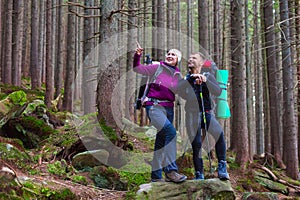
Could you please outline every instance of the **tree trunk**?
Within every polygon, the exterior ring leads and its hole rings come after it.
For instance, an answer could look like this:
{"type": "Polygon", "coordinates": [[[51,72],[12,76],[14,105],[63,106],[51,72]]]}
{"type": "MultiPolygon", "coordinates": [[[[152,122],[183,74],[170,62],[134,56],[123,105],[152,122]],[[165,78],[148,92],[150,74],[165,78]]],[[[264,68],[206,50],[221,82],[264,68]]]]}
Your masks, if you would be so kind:
{"type": "Polygon", "coordinates": [[[165,6],[164,1],[160,0],[158,0],[157,3],[158,3],[157,8],[157,26],[159,31],[156,32],[157,38],[157,47],[156,45],[157,51],[157,59],[160,60],[164,60],[166,51],[166,44],[165,40],[166,36],[165,26],[166,18],[166,12],[164,8],[165,6]]]}
{"type": "Polygon", "coordinates": [[[220,0],[215,0],[214,3],[214,9],[213,13],[214,17],[213,22],[213,46],[213,59],[215,63],[223,69],[223,66],[222,66],[220,61],[222,60],[222,54],[221,33],[221,23],[220,18],[221,13],[220,11],[221,7],[220,4],[220,0]]]}
{"type": "Polygon", "coordinates": [[[264,152],[264,134],[263,117],[262,113],[264,113],[263,108],[263,103],[262,105],[263,99],[263,69],[261,45],[261,39],[259,30],[261,30],[261,27],[258,21],[259,11],[259,5],[260,1],[255,1],[253,5],[254,19],[254,20],[253,24],[257,24],[254,27],[253,48],[254,55],[253,56],[253,63],[255,71],[255,79],[254,77],[255,83],[255,113],[256,119],[255,117],[256,125],[256,153],[261,156],[264,152]]]}
{"type": "MultiPolygon", "coordinates": [[[[95,46],[95,42],[93,38],[95,32],[94,29],[94,19],[92,18],[88,18],[88,16],[92,16],[95,12],[91,9],[85,9],[84,12],[87,17],[85,18],[84,18],[83,49],[83,55],[84,63],[82,71],[82,80],[83,106],[84,114],[86,114],[91,113],[96,111],[96,80],[95,73],[96,75],[96,70],[93,66],[95,59],[95,51],[93,51],[93,50],[95,46]]],[[[88,7],[93,7],[95,4],[94,0],[85,0],[85,6],[88,7]]]]}
{"type": "Polygon", "coordinates": [[[14,43],[13,47],[13,51],[12,70],[12,84],[15,85],[20,86],[21,84],[21,79],[22,53],[23,33],[23,26],[24,16],[23,12],[24,6],[24,1],[22,0],[17,0],[19,1],[14,1],[14,16],[13,20],[15,30],[13,36],[13,43],[14,43]]]}
{"type": "Polygon", "coordinates": [[[54,34],[52,30],[52,25],[52,0],[47,0],[46,3],[46,67],[45,65],[46,71],[46,80],[45,103],[48,108],[52,107],[51,106],[51,101],[53,100],[54,90],[54,86],[53,88],[54,83],[53,70],[53,66],[52,47],[53,43],[52,39],[52,35],[54,34]]]}
{"type": "MultiPolygon", "coordinates": [[[[133,50],[136,45],[137,38],[137,34],[136,29],[134,30],[136,22],[135,21],[134,13],[131,13],[128,17],[128,30],[127,30],[131,37],[127,37],[127,53],[126,72],[132,70],[132,64],[133,66],[132,59],[134,55],[134,54],[133,50]]],[[[135,82],[134,76],[135,78],[136,74],[132,73],[126,73],[126,87],[124,91],[125,91],[125,117],[132,120],[134,118],[133,113],[134,115],[134,107],[133,107],[135,99],[133,98],[135,82]],[[131,94],[133,95],[128,95],[131,94]]],[[[137,8],[136,1],[134,0],[129,0],[128,3],[128,7],[131,11],[132,10],[137,8]]]]}
{"type": "Polygon", "coordinates": [[[24,3],[24,17],[23,15],[24,23],[23,37],[22,48],[22,58],[21,65],[22,63],[21,72],[22,76],[29,78],[27,77],[29,77],[30,59],[31,59],[30,54],[30,48],[31,50],[30,41],[31,36],[27,33],[31,32],[31,29],[29,24],[30,18],[29,20],[30,13],[31,1],[28,1],[24,3]]]}
{"type": "MultiPolygon", "coordinates": [[[[118,41],[114,41],[108,45],[106,45],[106,49],[102,49],[102,45],[100,48],[99,63],[99,73],[97,89],[97,95],[96,100],[98,112],[98,118],[101,120],[105,120],[106,124],[117,129],[116,120],[121,118],[117,115],[115,121],[113,114],[112,109],[115,108],[119,109],[119,105],[116,101],[119,97],[113,95],[114,88],[119,79],[119,68],[116,61],[112,59],[117,59],[121,55],[116,55],[118,45],[118,41]]],[[[101,24],[100,35],[100,40],[101,44],[105,44],[108,40],[113,39],[112,36],[116,33],[117,29],[117,23],[114,15],[111,16],[111,11],[115,10],[116,6],[116,0],[104,0],[102,2],[100,24],[101,24]]]]}
{"type": "Polygon", "coordinates": [[[157,16],[157,12],[158,0],[152,0],[152,59],[157,61],[158,60],[159,60],[158,56],[157,45],[157,20],[158,20],[157,16]]]}
{"type": "Polygon", "coordinates": [[[247,124],[246,85],[246,78],[245,55],[245,24],[244,26],[245,18],[245,6],[244,1],[240,0],[231,1],[231,25],[232,29],[231,34],[232,61],[232,90],[234,91],[232,95],[233,111],[233,117],[232,132],[238,133],[235,138],[239,138],[236,144],[236,162],[240,165],[242,169],[245,169],[246,164],[249,160],[248,131],[247,124]]]}
{"type": "Polygon", "coordinates": [[[280,3],[280,15],[282,35],[281,39],[282,47],[282,54],[283,76],[283,100],[284,110],[283,117],[284,143],[283,147],[285,154],[285,158],[284,159],[287,166],[286,171],[288,176],[294,179],[294,180],[298,180],[299,167],[298,158],[298,151],[297,133],[295,123],[294,93],[294,78],[291,51],[291,46],[290,48],[291,41],[289,23],[289,9],[287,0],[281,0],[280,3]]]}
{"type": "MultiPolygon", "coordinates": [[[[263,8],[263,12],[264,16],[263,17],[265,30],[264,34],[265,38],[265,42],[264,46],[266,50],[266,60],[268,68],[268,79],[269,101],[270,108],[269,112],[271,122],[279,122],[279,115],[280,111],[278,110],[279,106],[278,99],[279,99],[278,94],[278,83],[276,67],[277,66],[276,57],[276,48],[274,28],[273,2],[268,0],[263,0],[262,2],[263,8]]],[[[272,144],[271,142],[272,151],[279,165],[283,167],[282,159],[281,158],[279,128],[278,123],[271,123],[270,132],[271,130],[271,138],[272,144]]]]}
{"type": "Polygon", "coordinates": [[[209,42],[208,25],[208,4],[207,0],[198,0],[198,21],[199,25],[198,29],[199,35],[199,43],[207,52],[209,49],[209,45],[208,40],[209,42]]]}
{"type": "MultiPolygon", "coordinates": [[[[298,92],[298,98],[297,102],[298,108],[298,160],[300,160],[300,147],[299,149],[300,141],[300,105],[300,89],[299,85],[300,81],[300,45],[300,18],[298,17],[296,20],[296,46],[298,47],[297,50],[297,57],[296,55],[297,61],[296,59],[297,70],[298,92]]],[[[295,2],[295,15],[298,16],[300,16],[300,2],[297,0],[295,2]]]]}
{"type": "MultiPolygon", "coordinates": [[[[0,65],[3,66],[2,60],[3,61],[2,56],[3,48],[2,49],[3,42],[2,44],[3,32],[4,14],[4,2],[2,1],[0,1],[0,65]]],[[[0,72],[0,81],[2,81],[2,72],[0,72]]]]}
{"type": "MultiPolygon", "coordinates": [[[[254,96],[253,90],[254,92],[254,84],[255,80],[253,66],[252,68],[251,56],[250,46],[249,42],[246,42],[246,62],[247,92],[247,112],[248,124],[249,149],[250,159],[252,160],[253,156],[255,152],[256,140],[256,132],[254,128],[251,127],[256,127],[255,123],[254,114],[254,110],[253,106],[254,102],[253,96],[254,96]]],[[[250,41],[249,20],[248,21],[249,15],[249,11],[248,6],[245,6],[245,25],[246,41],[250,41]]],[[[245,0],[245,5],[248,5],[248,0],[245,0]]]]}
{"type": "Polygon", "coordinates": [[[38,51],[38,44],[39,46],[38,40],[39,42],[38,26],[39,22],[38,17],[38,0],[32,0],[31,13],[31,51],[30,53],[31,57],[30,61],[31,81],[31,87],[32,89],[36,89],[41,87],[41,81],[40,68],[38,60],[39,56],[38,51]]]}
{"type": "MultiPolygon", "coordinates": [[[[59,9],[58,14],[58,20],[57,24],[58,24],[57,29],[58,35],[57,40],[59,41],[58,44],[56,54],[57,52],[57,64],[55,67],[54,83],[55,87],[55,91],[54,98],[56,98],[61,94],[63,86],[63,76],[64,68],[66,61],[65,57],[66,57],[66,31],[65,32],[66,28],[65,29],[66,23],[65,10],[63,7],[59,9]]],[[[63,0],[59,0],[59,5],[61,5],[63,0]]]]}
{"type": "Polygon", "coordinates": [[[4,32],[5,36],[4,41],[4,49],[5,49],[3,53],[4,55],[4,64],[2,72],[2,77],[3,83],[7,84],[11,84],[12,82],[12,45],[13,47],[12,41],[13,35],[12,28],[13,30],[12,22],[13,2],[13,0],[7,0],[6,2],[5,19],[4,32]]]}
{"type": "MultiPolygon", "coordinates": [[[[67,51],[66,58],[67,56],[66,65],[66,72],[64,88],[64,95],[62,108],[63,110],[72,112],[73,110],[73,92],[74,88],[75,60],[75,45],[76,41],[75,36],[75,18],[74,14],[69,13],[68,17],[67,32],[67,51]]],[[[75,11],[74,10],[74,6],[69,5],[68,8],[69,12],[75,11]]]]}
{"type": "Polygon", "coordinates": [[[39,27],[39,31],[38,54],[38,59],[41,75],[41,82],[44,83],[45,83],[45,78],[46,56],[45,52],[46,44],[45,45],[46,37],[46,21],[45,23],[46,15],[46,10],[45,1],[39,1],[39,23],[38,21],[39,27]]]}

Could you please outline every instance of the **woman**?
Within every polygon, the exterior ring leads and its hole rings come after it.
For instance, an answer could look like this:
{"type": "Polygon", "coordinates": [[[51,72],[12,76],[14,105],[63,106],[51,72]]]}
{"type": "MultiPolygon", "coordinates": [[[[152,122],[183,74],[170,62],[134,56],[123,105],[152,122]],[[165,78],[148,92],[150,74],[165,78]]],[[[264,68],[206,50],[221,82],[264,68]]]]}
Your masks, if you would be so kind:
{"type": "Polygon", "coordinates": [[[165,180],[177,183],[185,181],[187,177],[178,173],[178,168],[176,164],[176,130],[173,125],[175,96],[174,91],[180,78],[180,72],[177,66],[181,59],[181,52],[176,49],[172,49],[166,54],[165,61],[157,64],[141,65],[140,61],[143,50],[138,44],[134,57],[133,68],[135,72],[145,75],[152,76],[150,83],[149,83],[144,104],[149,120],[150,118],[151,123],[158,131],[156,135],[152,165],[151,180],[153,182],[159,182],[164,181],[162,178],[162,170],[165,174],[165,180]]]}

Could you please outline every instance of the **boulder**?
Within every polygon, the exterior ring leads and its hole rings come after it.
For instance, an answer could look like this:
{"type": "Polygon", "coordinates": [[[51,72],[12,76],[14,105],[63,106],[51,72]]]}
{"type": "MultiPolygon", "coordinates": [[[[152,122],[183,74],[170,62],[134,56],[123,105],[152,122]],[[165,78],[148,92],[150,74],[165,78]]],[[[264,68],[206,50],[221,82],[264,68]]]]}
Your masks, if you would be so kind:
{"type": "Polygon", "coordinates": [[[180,200],[184,199],[189,200],[207,200],[211,199],[218,200],[235,200],[235,195],[230,183],[230,181],[222,181],[218,179],[207,179],[205,180],[189,180],[179,184],[168,182],[158,182],[140,185],[140,189],[137,193],[137,199],[143,200],[145,199],[158,200],[162,200],[166,199],[171,200],[180,200]]]}
{"type": "Polygon", "coordinates": [[[247,192],[243,194],[242,199],[243,200],[279,200],[279,198],[277,194],[276,193],[268,192],[247,192]]]}
{"type": "Polygon", "coordinates": [[[81,169],[87,167],[92,167],[99,166],[107,164],[108,158],[110,153],[105,150],[101,149],[99,150],[88,151],[80,153],[79,153],[73,157],[72,164],[75,168],[77,168],[81,169]]]}

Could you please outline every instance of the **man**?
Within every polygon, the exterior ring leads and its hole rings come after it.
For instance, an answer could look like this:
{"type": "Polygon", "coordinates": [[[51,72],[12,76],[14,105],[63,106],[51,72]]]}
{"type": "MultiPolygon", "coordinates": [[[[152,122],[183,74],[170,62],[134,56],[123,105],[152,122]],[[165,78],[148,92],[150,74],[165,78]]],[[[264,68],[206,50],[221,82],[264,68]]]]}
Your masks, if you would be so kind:
{"type": "MultiPolygon", "coordinates": [[[[226,145],[224,135],[222,128],[212,113],[212,103],[210,97],[210,93],[219,96],[222,90],[213,75],[208,73],[204,74],[200,74],[203,65],[205,61],[202,53],[194,53],[189,56],[188,64],[189,72],[185,78],[185,80],[181,80],[178,87],[178,92],[186,101],[185,112],[186,110],[186,121],[188,134],[192,145],[193,153],[193,160],[195,171],[195,180],[204,180],[204,172],[202,155],[201,150],[202,146],[201,133],[201,129],[204,129],[214,137],[215,141],[215,147],[218,160],[218,177],[222,180],[228,180],[229,176],[226,167],[226,145]]],[[[207,150],[209,153],[210,147],[208,144],[207,150]]]]}

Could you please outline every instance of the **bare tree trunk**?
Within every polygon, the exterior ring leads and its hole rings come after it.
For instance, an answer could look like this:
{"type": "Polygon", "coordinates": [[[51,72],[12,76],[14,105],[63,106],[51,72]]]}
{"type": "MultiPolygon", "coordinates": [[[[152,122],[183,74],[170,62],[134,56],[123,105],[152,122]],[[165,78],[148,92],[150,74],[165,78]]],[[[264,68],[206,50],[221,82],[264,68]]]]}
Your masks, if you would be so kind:
{"type": "Polygon", "coordinates": [[[198,18],[199,28],[198,26],[199,38],[199,43],[204,49],[208,51],[209,49],[209,45],[208,40],[209,42],[208,25],[208,4],[207,0],[198,0],[198,14],[199,12],[198,18]]]}
{"type": "MultiPolygon", "coordinates": [[[[297,58],[296,62],[297,68],[297,72],[298,90],[298,97],[297,101],[298,109],[298,160],[300,160],[300,147],[299,149],[300,141],[300,105],[300,89],[299,85],[300,81],[300,45],[300,18],[297,18],[296,21],[296,40],[297,53],[296,51],[297,55],[296,58],[297,58]]],[[[300,16],[300,2],[297,0],[295,0],[295,10],[296,16],[300,16]]]]}
{"type": "Polygon", "coordinates": [[[22,53],[23,33],[23,22],[24,16],[23,12],[24,6],[24,1],[22,0],[17,0],[19,1],[14,1],[14,16],[13,21],[15,30],[13,36],[13,43],[14,43],[13,47],[13,51],[12,70],[12,84],[15,85],[20,86],[21,84],[21,71],[22,53]]]}
{"type": "Polygon", "coordinates": [[[222,56],[221,33],[221,25],[220,16],[221,12],[220,11],[221,7],[220,4],[220,0],[215,0],[214,3],[213,13],[214,17],[213,24],[213,46],[213,59],[215,63],[219,66],[224,67],[222,66],[221,65],[222,56]]]}
{"type": "Polygon", "coordinates": [[[254,26],[253,49],[254,54],[253,57],[253,63],[255,71],[255,105],[255,113],[256,119],[255,117],[256,125],[256,149],[254,149],[258,155],[262,155],[264,152],[264,134],[263,117],[262,113],[264,113],[263,108],[263,69],[261,45],[261,39],[259,30],[261,30],[261,27],[258,21],[259,11],[259,5],[260,1],[255,1],[253,5],[254,18],[254,22],[252,23],[256,25],[257,26],[254,26]]]}
{"type": "MultiPolygon", "coordinates": [[[[75,17],[74,15],[69,13],[68,17],[67,34],[67,50],[66,54],[67,58],[66,63],[66,74],[64,88],[65,89],[62,108],[63,110],[72,112],[73,110],[73,96],[74,84],[75,64],[75,45],[76,41],[75,40],[75,17]]],[[[69,12],[74,11],[74,6],[68,5],[69,12]]]]}
{"type": "Polygon", "coordinates": [[[249,143],[247,123],[246,86],[246,79],[245,56],[245,25],[244,26],[245,18],[245,5],[243,0],[235,0],[231,2],[231,25],[232,29],[231,34],[232,61],[232,90],[234,91],[232,95],[233,111],[233,118],[232,131],[237,133],[236,138],[240,138],[239,139],[236,145],[236,162],[240,165],[242,169],[245,169],[246,164],[249,160],[249,143]]]}
{"type": "MultiPolygon", "coordinates": [[[[2,45],[3,45],[2,41],[3,37],[3,31],[4,15],[4,1],[0,1],[0,65],[3,66],[2,60],[3,62],[2,56],[3,50],[2,45]]],[[[2,75],[1,69],[0,72],[0,82],[2,81],[2,77],[1,73],[2,75]]]]}
{"type": "Polygon", "coordinates": [[[38,45],[39,45],[38,41],[39,36],[38,35],[38,10],[38,0],[32,0],[31,13],[31,54],[30,52],[31,58],[30,62],[31,80],[31,85],[32,89],[36,89],[41,87],[41,83],[40,68],[38,60],[39,56],[38,51],[38,45]]]}
{"type": "Polygon", "coordinates": [[[157,16],[157,12],[158,0],[152,0],[152,56],[153,60],[159,60],[158,56],[157,45],[157,23],[158,19],[157,16]]]}
{"type": "Polygon", "coordinates": [[[4,41],[4,49],[5,49],[3,53],[4,55],[4,64],[2,72],[2,77],[3,83],[7,84],[11,84],[12,82],[12,43],[13,35],[12,28],[13,30],[12,22],[13,2],[13,0],[7,0],[6,2],[5,19],[4,32],[5,36],[4,41]]]}
{"type": "MultiPolygon", "coordinates": [[[[251,43],[247,42],[245,43],[246,47],[246,66],[247,86],[247,112],[248,124],[248,128],[249,134],[248,132],[249,142],[249,149],[250,159],[252,160],[253,156],[255,152],[256,140],[256,132],[254,128],[251,127],[256,127],[255,123],[254,114],[254,110],[253,105],[254,101],[253,96],[255,78],[251,60],[250,44],[251,43]]],[[[249,13],[248,6],[245,6],[245,25],[246,41],[250,41],[249,34],[249,21],[248,23],[249,13]]],[[[245,5],[248,5],[248,0],[245,0],[245,5]]]]}
{"type": "MultiPolygon", "coordinates": [[[[94,25],[94,19],[92,18],[88,18],[88,16],[92,16],[95,12],[91,9],[85,9],[84,11],[87,18],[84,18],[84,24],[83,55],[84,63],[82,71],[82,89],[83,96],[82,100],[84,113],[85,114],[91,113],[96,111],[96,80],[95,73],[96,75],[96,70],[93,66],[95,59],[93,59],[95,55],[93,50],[95,46],[95,42],[93,38],[94,32],[95,34],[94,25]]],[[[93,7],[95,4],[94,0],[85,0],[85,6],[89,7],[93,7]]]]}
{"type": "Polygon", "coordinates": [[[38,59],[41,75],[41,82],[44,83],[46,78],[45,75],[45,69],[46,65],[45,60],[46,62],[45,56],[46,56],[45,52],[45,48],[46,44],[45,45],[46,37],[46,24],[45,26],[46,12],[45,1],[39,1],[39,23],[38,21],[39,27],[39,31],[38,54],[38,59]]]}
{"type": "MultiPolygon", "coordinates": [[[[276,59],[276,48],[275,50],[276,45],[275,40],[274,25],[273,2],[268,0],[264,0],[262,4],[263,6],[263,10],[264,18],[263,16],[265,31],[265,42],[264,46],[266,49],[266,59],[268,68],[268,86],[269,90],[270,120],[272,122],[279,122],[279,114],[278,105],[279,107],[278,98],[279,100],[278,91],[278,84],[276,68],[277,64],[276,59]]],[[[283,168],[283,163],[281,158],[280,143],[279,128],[278,123],[272,123],[270,131],[271,131],[272,151],[279,165],[283,168]]]]}
{"type": "Polygon", "coordinates": [[[157,26],[159,30],[159,31],[156,32],[157,36],[157,59],[159,60],[163,60],[165,56],[166,50],[166,44],[165,40],[166,36],[165,26],[166,18],[166,14],[164,1],[160,0],[158,0],[157,3],[158,3],[157,8],[157,26]]]}
{"type": "Polygon", "coordinates": [[[287,167],[286,169],[287,175],[295,180],[298,180],[299,167],[298,156],[298,149],[297,134],[296,127],[294,123],[295,122],[294,93],[294,78],[291,52],[291,48],[290,46],[291,42],[290,37],[289,20],[289,9],[287,0],[281,0],[280,3],[280,15],[282,35],[281,39],[282,47],[283,81],[283,102],[284,108],[283,119],[284,143],[283,147],[285,154],[285,160],[287,167]]]}
{"type": "Polygon", "coordinates": [[[52,0],[47,0],[46,3],[46,80],[45,103],[48,108],[52,107],[51,106],[51,101],[53,100],[54,90],[54,86],[53,88],[54,83],[53,70],[53,66],[52,47],[52,42],[53,42],[52,38],[52,34],[54,34],[52,31],[52,9],[51,11],[52,5],[52,0]]]}
{"type": "MultiPolygon", "coordinates": [[[[128,16],[128,25],[127,29],[129,34],[131,35],[127,39],[127,59],[126,66],[127,66],[125,71],[130,71],[132,68],[132,59],[134,55],[134,54],[133,50],[136,45],[137,38],[137,34],[135,30],[133,31],[135,27],[136,21],[134,15],[136,13],[133,13],[128,16]]],[[[126,73],[126,79],[125,100],[125,117],[128,119],[133,119],[134,109],[133,104],[134,106],[134,100],[133,95],[128,95],[130,94],[134,94],[135,79],[134,78],[136,75],[133,73],[126,73]]],[[[136,1],[134,0],[129,0],[128,3],[128,7],[131,11],[132,10],[137,8],[136,1]]]]}
{"type": "Polygon", "coordinates": [[[31,4],[32,1],[27,1],[29,2],[24,3],[24,17],[23,15],[24,21],[23,39],[22,46],[22,59],[21,66],[22,64],[21,70],[22,76],[27,77],[29,77],[30,59],[30,50],[31,48],[30,35],[27,33],[31,32],[31,27],[30,29],[29,20],[30,22],[29,16],[31,16],[30,10],[31,4]]]}
{"type": "MultiPolygon", "coordinates": [[[[61,94],[63,86],[63,76],[64,68],[66,61],[65,56],[66,58],[66,36],[66,31],[65,25],[66,27],[66,21],[64,12],[65,8],[61,7],[58,12],[58,20],[57,24],[58,24],[57,29],[58,35],[57,39],[58,41],[57,52],[56,50],[57,56],[56,55],[57,60],[57,64],[55,67],[54,83],[55,87],[55,91],[54,98],[56,98],[61,94]]],[[[63,0],[59,0],[59,5],[61,5],[63,0]]]]}
{"type": "MultiPolygon", "coordinates": [[[[96,101],[98,110],[98,118],[105,121],[107,125],[117,129],[116,120],[115,120],[112,112],[112,108],[117,107],[117,109],[119,105],[113,104],[119,97],[113,96],[113,92],[120,75],[119,68],[117,65],[117,61],[113,61],[110,57],[112,56],[117,59],[116,54],[118,46],[117,40],[107,46],[108,51],[100,50],[99,61],[100,73],[98,78],[97,93],[96,101]]],[[[117,29],[117,23],[113,16],[110,16],[111,11],[116,8],[116,0],[104,0],[102,2],[100,24],[101,24],[100,35],[100,42],[104,43],[112,37],[116,33],[117,29]]],[[[116,119],[120,119],[121,116],[116,116],[116,119]]]]}

